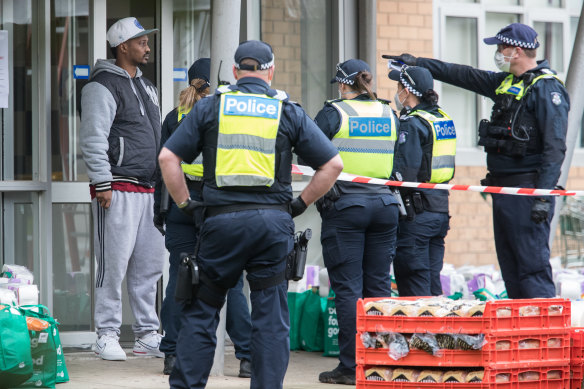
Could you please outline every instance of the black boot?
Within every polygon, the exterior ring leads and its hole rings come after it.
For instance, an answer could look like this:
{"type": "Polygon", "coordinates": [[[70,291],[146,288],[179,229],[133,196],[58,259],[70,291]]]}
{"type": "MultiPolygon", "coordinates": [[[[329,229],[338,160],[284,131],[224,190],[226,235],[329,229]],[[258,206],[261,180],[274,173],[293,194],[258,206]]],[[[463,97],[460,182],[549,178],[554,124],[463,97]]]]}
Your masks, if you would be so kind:
{"type": "Polygon", "coordinates": [[[251,363],[250,361],[246,359],[242,359],[240,362],[240,369],[238,377],[243,378],[250,378],[251,376],[251,363]]]}
{"type": "Polygon", "coordinates": [[[339,384],[352,385],[356,384],[355,374],[354,372],[342,370],[342,369],[338,367],[333,370],[320,373],[319,377],[319,381],[323,383],[339,384]]]}
{"type": "Polygon", "coordinates": [[[165,375],[169,375],[171,374],[175,364],[176,360],[176,356],[174,355],[166,355],[164,361],[164,365],[163,374],[165,375]]]}

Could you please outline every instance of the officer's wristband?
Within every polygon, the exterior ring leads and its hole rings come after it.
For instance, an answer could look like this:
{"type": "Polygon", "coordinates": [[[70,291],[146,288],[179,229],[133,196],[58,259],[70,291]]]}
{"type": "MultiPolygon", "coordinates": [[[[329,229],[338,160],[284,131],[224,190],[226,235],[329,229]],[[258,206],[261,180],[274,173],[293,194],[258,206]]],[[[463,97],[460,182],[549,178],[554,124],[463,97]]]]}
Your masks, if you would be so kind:
{"type": "Polygon", "coordinates": [[[178,208],[181,209],[185,208],[189,203],[191,200],[191,199],[189,196],[185,201],[178,204],[177,205],[178,208]]]}

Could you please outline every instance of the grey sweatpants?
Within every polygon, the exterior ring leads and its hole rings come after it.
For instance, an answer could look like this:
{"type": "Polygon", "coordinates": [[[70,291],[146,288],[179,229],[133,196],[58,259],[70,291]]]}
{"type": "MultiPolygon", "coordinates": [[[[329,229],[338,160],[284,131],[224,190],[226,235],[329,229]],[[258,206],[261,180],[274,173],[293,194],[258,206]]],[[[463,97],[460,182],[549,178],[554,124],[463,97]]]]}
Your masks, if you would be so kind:
{"type": "Polygon", "coordinates": [[[165,258],[164,251],[164,239],[153,223],[153,193],[122,192],[113,190],[110,208],[106,209],[99,206],[96,199],[92,199],[92,209],[94,221],[94,240],[97,263],[94,322],[98,336],[114,331],[119,335],[122,322],[122,282],[125,275],[130,304],[135,320],[133,328],[135,336],[139,337],[159,328],[159,321],[155,310],[156,284],[162,275],[165,258]]]}

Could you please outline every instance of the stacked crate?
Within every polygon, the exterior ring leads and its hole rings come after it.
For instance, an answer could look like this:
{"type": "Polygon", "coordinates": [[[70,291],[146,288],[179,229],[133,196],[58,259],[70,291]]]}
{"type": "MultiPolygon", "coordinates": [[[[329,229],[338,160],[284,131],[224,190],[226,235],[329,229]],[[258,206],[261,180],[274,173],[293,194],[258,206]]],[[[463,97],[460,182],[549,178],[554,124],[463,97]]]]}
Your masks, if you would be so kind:
{"type": "MultiPolygon", "coordinates": [[[[368,315],[365,310],[365,304],[381,299],[364,299],[357,302],[357,339],[356,344],[357,388],[445,388],[550,389],[565,389],[571,386],[571,355],[570,300],[561,299],[498,300],[486,303],[482,317],[419,317],[368,315]],[[484,334],[486,342],[480,350],[441,350],[441,356],[434,356],[421,350],[411,349],[407,356],[396,361],[389,357],[387,349],[364,348],[361,336],[364,332],[375,333],[385,331],[405,334],[420,333],[447,334],[484,334]],[[468,370],[484,370],[483,383],[435,383],[370,381],[365,379],[365,371],[371,366],[410,367],[420,370],[425,369],[453,370],[458,368],[468,370]],[[497,315],[504,310],[506,315],[497,315]]],[[[413,298],[396,298],[408,300],[413,298]]]]}
{"type": "Polygon", "coordinates": [[[584,328],[572,328],[570,332],[571,342],[570,367],[571,372],[570,381],[570,389],[582,389],[582,383],[584,379],[584,328]]]}

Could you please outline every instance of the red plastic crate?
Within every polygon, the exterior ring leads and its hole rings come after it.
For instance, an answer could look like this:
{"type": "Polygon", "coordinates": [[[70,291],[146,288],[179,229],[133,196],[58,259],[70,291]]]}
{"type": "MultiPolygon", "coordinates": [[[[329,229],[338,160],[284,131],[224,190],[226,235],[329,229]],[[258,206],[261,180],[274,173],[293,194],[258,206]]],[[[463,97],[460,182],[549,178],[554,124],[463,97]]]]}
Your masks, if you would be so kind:
{"type": "Polygon", "coordinates": [[[386,389],[409,388],[423,388],[473,389],[471,388],[482,389],[567,389],[570,384],[570,366],[527,368],[517,368],[485,369],[484,380],[482,383],[410,383],[378,381],[371,381],[365,380],[365,372],[368,366],[357,365],[356,378],[357,389],[362,389],[379,388],[386,389]],[[519,381],[520,375],[534,371],[539,373],[539,379],[527,381],[519,381]],[[496,382],[496,376],[500,374],[509,374],[509,382],[496,382]],[[558,372],[560,378],[556,379],[548,379],[547,374],[551,372],[558,372]]]}
{"type": "MultiPolygon", "coordinates": [[[[425,332],[444,333],[465,333],[472,334],[505,331],[529,330],[538,331],[545,329],[546,334],[555,330],[561,332],[565,331],[570,325],[571,313],[570,301],[566,299],[535,299],[499,300],[487,302],[482,317],[414,317],[365,315],[364,304],[368,302],[382,300],[378,298],[368,298],[357,300],[357,332],[363,332],[367,331],[372,332],[384,330],[405,333],[425,332]],[[522,316],[519,311],[526,307],[536,307],[539,312],[531,316],[522,316]],[[555,310],[550,316],[550,308],[554,306],[561,306],[561,313],[557,314],[555,310]],[[504,311],[510,314],[505,317],[498,316],[497,312],[504,311]]],[[[400,298],[411,300],[414,298],[400,298]]]]}
{"type": "Polygon", "coordinates": [[[567,331],[563,334],[541,335],[526,334],[498,336],[493,333],[485,335],[486,343],[481,350],[441,350],[441,356],[433,356],[423,350],[411,349],[407,356],[396,361],[388,356],[388,349],[381,348],[377,349],[365,348],[360,338],[360,333],[356,337],[356,363],[366,365],[422,366],[437,366],[449,367],[453,366],[466,367],[496,366],[503,364],[508,365],[513,364],[525,367],[552,366],[564,366],[570,364],[570,338],[567,331]],[[525,348],[523,341],[535,342],[539,343],[539,347],[525,348]],[[497,349],[498,342],[505,342],[509,345],[508,349],[497,349]]]}
{"type": "Polygon", "coordinates": [[[571,362],[573,365],[584,364],[584,328],[573,327],[570,331],[571,345],[571,362]]]}
{"type": "Polygon", "coordinates": [[[582,389],[582,382],[584,378],[584,365],[580,364],[576,365],[571,365],[570,368],[570,389],[582,389]]]}

